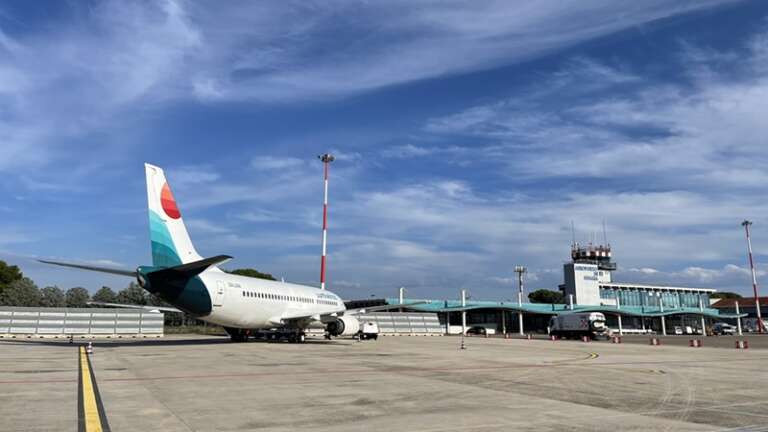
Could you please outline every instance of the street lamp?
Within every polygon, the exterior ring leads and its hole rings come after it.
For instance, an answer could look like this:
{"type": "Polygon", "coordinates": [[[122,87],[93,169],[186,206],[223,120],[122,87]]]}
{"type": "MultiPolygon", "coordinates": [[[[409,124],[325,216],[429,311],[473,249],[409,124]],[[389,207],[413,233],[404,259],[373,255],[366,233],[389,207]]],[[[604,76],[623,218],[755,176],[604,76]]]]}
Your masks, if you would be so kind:
{"type": "Polygon", "coordinates": [[[514,270],[518,275],[518,283],[519,287],[518,294],[518,308],[519,334],[524,336],[523,319],[522,307],[523,285],[523,275],[527,271],[526,267],[520,265],[516,265],[514,270]]]}

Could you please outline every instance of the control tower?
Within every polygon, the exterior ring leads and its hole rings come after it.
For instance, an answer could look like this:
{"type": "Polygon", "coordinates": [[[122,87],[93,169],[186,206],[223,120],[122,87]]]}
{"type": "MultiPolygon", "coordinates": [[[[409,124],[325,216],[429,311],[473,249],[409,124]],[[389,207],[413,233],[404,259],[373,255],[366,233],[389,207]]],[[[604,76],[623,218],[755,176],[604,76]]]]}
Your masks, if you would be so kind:
{"type": "Polygon", "coordinates": [[[560,286],[567,301],[572,295],[574,304],[584,304],[593,305],[600,304],[600,285],[612,282],[611,272],[617,269],[616,263],[612,262],[611,248],[609,244],[601,245],[594,245],[590,243],[585,246],[575,242],[571,246],[571,262],[564,264],[564,284],[560,286]]]}
{"type": "Polygon", "coordinates": [[[605,245],[593,245],[590,243],[586,246],[582,246],[575,242],[571,247],[571,258],[573,263],[589,264],[593,264],[597,265],[599,270],[609,271],[615,271],[617,267],[615,263],[611,261],[611,247],[609,244],[605,245]]]}

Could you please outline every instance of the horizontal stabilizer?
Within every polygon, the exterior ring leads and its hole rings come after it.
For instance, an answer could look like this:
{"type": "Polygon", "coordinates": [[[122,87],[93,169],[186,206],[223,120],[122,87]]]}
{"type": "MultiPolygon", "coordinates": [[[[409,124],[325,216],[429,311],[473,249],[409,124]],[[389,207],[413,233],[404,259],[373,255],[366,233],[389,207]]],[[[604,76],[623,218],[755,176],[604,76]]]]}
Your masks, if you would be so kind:
{"type": "Polygon", "coordinates": [[[151,275],[156,276],[161,276],[165,275],[170,276],[182,276],[186,278],[191,278],[203,272],[213,266],[222,264],[234,258],[225,254],[212,257],[189,263],[171,267],[151,272],[151,275]]]}
{"type": "Polygon", "coordinates": [[[99,302],[91,301],[86,304],[90,305],[120,308],[134,309],[138,309],[147,311],[152,312],[161,312],[182,313],[182,311],[176,308],[170,307],[161,306],[141,305],[133,305],[113,303],[103,302],[99,302]]]}
{"type": "Polygon", "coordinates": [[[124,270],[112,268],[104,267],[100,267],[89,265],[71,263],[54,261],[48,260],[37,260],[42,263],[61,266],[80,269],[99,272],[131,277],[137,277],[137,271],[124,270]]]}

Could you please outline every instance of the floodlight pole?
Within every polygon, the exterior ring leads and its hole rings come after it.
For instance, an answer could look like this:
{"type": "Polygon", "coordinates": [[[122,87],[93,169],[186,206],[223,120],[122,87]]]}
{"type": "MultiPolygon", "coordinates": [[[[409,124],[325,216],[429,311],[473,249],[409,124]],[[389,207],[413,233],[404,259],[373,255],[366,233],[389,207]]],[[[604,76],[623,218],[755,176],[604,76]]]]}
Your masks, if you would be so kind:
{"type": "Polygon", "coordinates": [[[752,248],[751,244],[750,229],[752,222],[748,220],[744,220],[742,223],[745,229],[748,247],[748,254],[751,271],[753,290],[756,306],[756,313],[758,325],[757,326],[759,334],[765,331],[763,322],[762,321],[758,290],[756,278],[756,273],[754,265],[752,248]]]}
{"type": "Polygon", "coordinates": [[[621,306],[620,303],[620,299],[617,292],[615,291],[614,290],[615,301],[616,299],[617,316],[619,335],[623,337],[623,333],[622,316],[620,310],[621,306]]]}
{"type": "Polygon", "coordinates": [[[660,317],[662,329],[662,333],[665,337],[667,335],[665,318],[663,314],[664,312],[663,298],[663,294],[664,293],[660,292],[658,293],[659,297],[659,302],[661,315],[660,317]]]}
{"type": "Polygon", "coordinates": [[[462,288],[461,292],[462,322],[462,336],[466,334],[466,301],[466,290],[462,288]]]}
{"type": "Polygon", "coordinates": [[[327,220],[328,198],[328,180],[329,164],[335,160],[334,156],[328,153],[318,156],[324,166],[324,189],[323,212],[322,237],[322,253],[321,258],[320,287],[323,291],[325,288],[326,253],[327,251],[327,220]]]}
{"type": "Polygon", "coordinates": [[[526,267],[520,265],[516,265],[514,270],[518,275],[518,283],[519,287],[518,294],[518,312],[519,334],[524,336],[523,319],[522,307],[523,285],[523,274],[527,271],[526,267]]]}

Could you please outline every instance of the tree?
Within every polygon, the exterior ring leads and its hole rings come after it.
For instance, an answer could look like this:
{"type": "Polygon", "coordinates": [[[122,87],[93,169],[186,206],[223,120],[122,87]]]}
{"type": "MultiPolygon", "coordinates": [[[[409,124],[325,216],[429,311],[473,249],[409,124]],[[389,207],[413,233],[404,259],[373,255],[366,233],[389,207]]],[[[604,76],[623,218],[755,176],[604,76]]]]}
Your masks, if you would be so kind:
{"type": "Polygon", "coordinates": [[[92,301],[98,302],[109,303],[115,303],[117,295],[111,288],[106,286],[102,286],[92,297],[92,301]]]}
{"type": "Polygon", "coordinates": [[[87,304],[90,299],[90,295],[86,289],[81,287],[75,287],[68,289],[65,296],[66,306],[72,308],[83,308],[88,306],[87,304]]]}
{"type": "Polygon", "coordinates": [[[131,282],[129,286],[119,292],[116,297],[116,302],[122,304],[143,305],[147,305],[147,295],[143,288],[141,288],[137,283],[131,282]]]}
{"type": "Polygon", "coordinates": [[[744,298],[740,294],[732,292],[723,291],[721,292],[717,292],[710,295],[710,298],[723,299],[739,299],[744,298]]]}
{"type": "Polygon", "coordinates": [[[41,298],[40,291],[31,279],[23,277],[9,283],[0,293],[0,304],[10,306],[36,307],[40,305],[41,298]]]}
{"type": "Polygon", "coordinates": [[[49,286],[40,290],[41,299],[40,302],[40,306],[45,307],[66,307],[65,293],[59,288],[55,286],[49,286]]]}
{"type": "Polygon", "coordinates": [[[249,277],[265,279],[270,280],[276,280],[271,274],[259,272],[258,270],[250,268],[244,268],[240,269],[236,269],[228,272],[229,273],[249,277]]]}
{"type": "Polygon", "coordinates": [[[559,304],[564,302],[564,297],[562,293],[558,291],[554,291],[545,289],[538,289],[528,294],[529,300],[533,303],[559,304]]]}
{"type": "Polygon", "coordinates": [[[10,305],[9,303],[5,303],[6,300],[2,300],[6,297],[10,299],[11,294],[6,293],[11,283],[22,279],[23,275],[17,266],[10,266],[4,261],[0,260],[0,305],[10,305]]]}
{"type": "Polygon", "coordinates": [[[4,261],[0,260],[0,286],[9,284],[15,281],[22,279],[23,275],[18,267],[14,265],[10,266],[4,261]]]}

